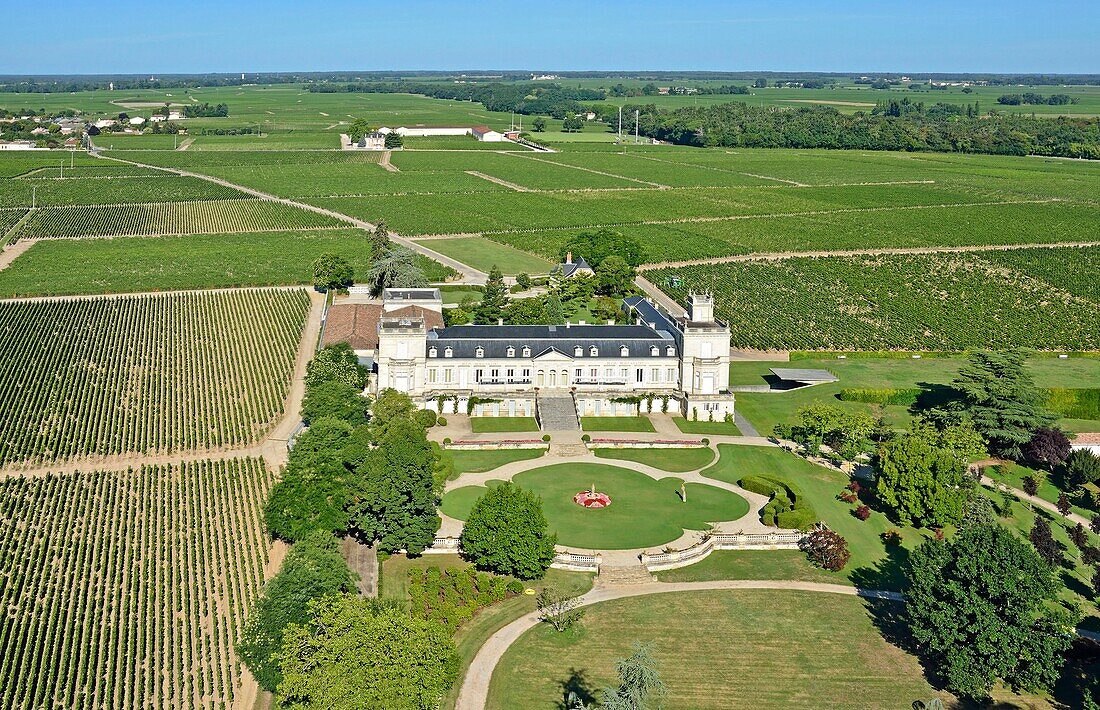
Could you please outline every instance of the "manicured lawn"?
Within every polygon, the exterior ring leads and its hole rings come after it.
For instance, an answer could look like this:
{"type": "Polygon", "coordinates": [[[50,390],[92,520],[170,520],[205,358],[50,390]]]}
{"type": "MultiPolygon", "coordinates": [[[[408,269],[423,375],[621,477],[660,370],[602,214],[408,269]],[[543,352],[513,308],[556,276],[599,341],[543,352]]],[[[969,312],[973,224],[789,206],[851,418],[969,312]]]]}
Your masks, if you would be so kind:
{"type": "Polygon", "coordinates": [[[423,240],[418,243],[435,251],[458,260],[481,271],[487,272],[496,265],[504,275],[515,275],[526,272],[530,275],[548,275],[552,265],[549,261],[507,245],[502,244],[480,237],[461,237],[452,239],[443,239],[423,240]]]}
{"type": "MultiPolygon", "coordinates": [[[[455,634],[462,674],[481,647],[493,633],[512,621],[534,610],[536,606],[535,596],[520,595],[482,609],[472,619],[461,626],[455,634]]],[[[471,566],[457,555],[429,555],[412,559],[402,555],[394,555],[381,564],[380,598],[403,601],[407,600],[408,574],[409,569],[422,569],[433,566],[440,568],[458,568],[471,566]]],[[[591,588],[595,575],[550,569],[542,580],[526,583],[537,590],[547,586],[553,586],[574,596],[580,596],[591,588]]],[[[461,683],[461,676],[440,706],[445,710],[453,709],[461,683]]]]}
{"type": "Polygon", "coordinates": [[[718,421],[714,422],[702,421],[693,421],[680,417],[673,417],[673,421],[681,432],[688,434],[703,435],[717,435],[740,436],[741,432],[735,424],[731,422],[718,421]]]}
{"type": "MultiPolygon", "coordinates": [[[[687,503],[682,502],[679,495],[681,479],[670,477],[657,481],[643,474],[600,464],[578,463],[553,465],[518,474],[513,479],[515,484],[540,495],[551,530],[557,533],[559,544],[584,549],[627,549],[655,547],[679,538],[685,530],[704,530],[710,522],[735,520],[748,513],[748,502],[734,493],[702,484],[687,484],[687,503]],[[588,490],[593,486],[611,497],[612,504],[602,510],[585,509],[573,502],[574,495],[583,490],[588,490]]],[[[486,490],[481,486],[468,486],[455,489],[443,496],[442,509],[446,515],[465,521],[474,503],[486,490]]]]}
{"type": "Polygon", "coordinates": [[[532,417],[472,417],[470,421],[473,432],[478,433],[521,432],[539,432],[538,422],[532,417]]]}
{"type": "Polygon", "coordinates": [[[593,417],[580,417],[582,429],[588,432],[655,432],[652,422],[646,416],[597,416],[593,417]]]}
{"type": "Polygon", "coordinates": [[[480,302],[483,297],[483,292],[479,290],[470,288],[466,288],[456,289],[452,288],[450,289],[441,289],[441,295],[444,304],[461,304],[466,298],[471,298],[476,302],[480,302]]]}
{"type": "MultiPolygon", "coordinates": [[[[1002,475],[996,467],[984,467],[983,473],[998,482],[1022,491],[1024,488],[1022,479],[1028,475],[1033,476],[1039,485],[1037,495],[1044,500],[1056,504],[1061,492],[1050,479],[1051,473],[1044,471],[1032,469],[1012,462],[1006,475],[1002,475]]],[[[1097,511],[1074,505],[1071,511],[1090,519],[1097,511]]],[[[1078,499],[1075,494],[1068,494],[1071,502],[1078,499]]]]}
{"type": "Polygon", "coordinates": [[[861,521],[852,515],[853,505],[839,501],[836,497],[850,481],[846,475],[815,465],[779,448],[730,445],[719,445],[719,462],[704,471],[702,475],[729,482],[736,482],[746,475],[759,474],[790,482],[798,486],[825,523],[848,540],[852,558],[841,574],[858,585],[873,588],[900,589],[904,583],[902,569],[910,549],[932,535],[930,531],[902,528],[903,546],[887,548],[879,535],[886,530],[896,527],[881,512],[873,512],[868,521],[861,521]]]}
{"type": "Polygon", "coordinates": [[[637,462],[663,470],[673,472],[683,472],[696,470],[711,463],[715,457],[711,449],[697,446],[695,448],[651,449],[596,449],[594,452],[597,457],[637,462]]]}
{"type": "Polygon", "coordinates": [[[535,459],[543,456],[546,450],[542,448],[538,449],[484,450],[476,451],[447,451],[446,456],[450,457],[454,464],[455,473],[459,475],[466,473],[475,473],[489,471],[511,462],[535,459]]]}
{"type": "Polygon", "coordinates": [[[852,583],[843,574],[830,572],[812,565],[801,550],[718,550],[701,561],[689,566],[655,573],[659,580],[665,582],[690,582],[729,579],[792,580],[846,584],[852,583]]]}
{"type": "Polygon", "coordinates": [[[492,677],[487,708],[537,710],[563,707],[564,687],[579,687],[587,697],[598,697],[600,689],[615,682],[614,661],[629,654],[634,643],[649,642],[668,692],[661,705],[665,710],[724,710],[728,708],[908,708],[913,701],[941,697],[951,706],[951,696],[936,692],[927,682],[917,659],[883,639],[874,617],[895,628],[898,605],[887,602],[871,602],[848,597],[791,591],[740,590],[669,593],[608,601],[589,607],[578,632],[559,634],[544,624],[526,632],[505,654],[492,677]]]}
{"type": "MultiPolygon", "coordinates": [[[[906,428],[913,417],[905,405],[875,405],[837,400],[837,395],[843,388],[922,387],[930,389],[950,383],[965,360],[961,357],[909,359],[903,358],[873,358],[851,357],[840,361],[835,355],[814,359],[801,359],[791,362],[738,361],[730,364],[731,384],[765,384],[770,367],[792,367],[830,370],[839,377],[839,381],[785,392],[737,393],[737,408],[763,435],[770,434],[777,423],[789,424],[794,421],[798,409],[816,401],[823,401],[846,408],[870,412],[877,417],[883,417],[890,426],[906,428]]],[[[1049,357],[1037,357],[1028,360],[1027,367],[1039,387],[1100,387],[1100,359],[1076,357],[1065,360],[1049,357]]],[[[1069,431],[1095,431],[1100,429],[1100,422],[1084,420],[1064,420],[1059,424],[1069,431]]]]}

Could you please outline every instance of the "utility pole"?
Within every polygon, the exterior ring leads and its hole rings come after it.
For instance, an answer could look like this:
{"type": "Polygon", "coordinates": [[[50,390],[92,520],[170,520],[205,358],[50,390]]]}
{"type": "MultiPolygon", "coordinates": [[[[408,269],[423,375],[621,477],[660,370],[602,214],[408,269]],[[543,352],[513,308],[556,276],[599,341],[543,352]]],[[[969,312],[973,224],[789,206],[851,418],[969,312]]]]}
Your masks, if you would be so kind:
{"type": "Polygon", "coordinates": [[[638,144],[639,142],[639,111],[637,108],[635,111],[635,143],[638,144]]]}
{"type": "Polygon", "coordinates": [[[622,132],[622,107],[621,104],[618,108],[618,140],[621,144],[622,132]]]}

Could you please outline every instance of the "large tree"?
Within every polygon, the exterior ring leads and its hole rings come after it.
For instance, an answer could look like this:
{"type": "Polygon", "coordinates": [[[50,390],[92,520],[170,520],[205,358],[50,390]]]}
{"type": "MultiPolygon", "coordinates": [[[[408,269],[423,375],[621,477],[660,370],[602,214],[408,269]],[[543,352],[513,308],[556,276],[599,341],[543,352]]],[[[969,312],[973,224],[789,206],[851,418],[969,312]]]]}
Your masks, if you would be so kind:
{"type": "Polygon", "coordinates": [[[1085,449],[1077,449],[1070,452],[1059,468],[1059,472],[1064,485],[1068,487],[1076,487],[1100,481],[1100,457],[1085,449]]]}
{"type": "Polygon", "coordinates": [[[536,494],[518,487],[509,481],[491,488],[476,501],[464,525],[461,537],[461,549],[475,564],[484,569],[525,579],[542,578],[553,559],[556,536],[548,533],[548,523],[543,512],[541,500],[536,494]]]}
{"type": "Polygon", "coordinates": [[[346,288],[352,284],[354,279],[354,273],[352,267],[343,257],[330,253],[326,253],[319,256],[313,263],[313,285],[316,289],[324,291],[346,288]]]}
{"type": "Polygon", "coordinates": [[[949,689],[960,696],[977,700],[986,698],[999,678],[1013,687],[1034,692],[1048,690],[1058,678],[1064,651],[1069,647],[1069,620],[1062,612],[1050,612],[1058,587],[1051,569],[1030,546],[988,516],[970,518],[951,540],[930,540],[911,553],[908,574],[907,609],[911,634],[919,645],[919,652],[944,678],[949,689]]]}
{"type": "Polygon", "coordinates": [[[889,508],[893,517],[904,526],[912,524],[940,527],[958,522],[962,515],[965,504],[973,492],[974,481],[967,473],[968,462],[975,452],[981,452],[982,439],[967,424],[940,430],[927,424],[916,424],[913,429],[881,444],[874,459],[877,474],[876,491],[879,500],[889,508]]]}
{"type": "Polygon", "coordinates": [[[371,452],[362,468],[361,488],[355,493],[356,500],[350,504],[351,524],[363,539],[377,541],[379,550],[391,552],[403,549],[412,554],[419,554],[432,543],[441,521],[436,509],[436,496],[434,490],[434,474],[437,462],[435,452],[426,438],[424,428],[413,420],[399,417],[386,422],[379,438],[377,449],[371,452]]]}
{"type": "Polygon", "coordinates": [[[237,646],[239,654],[257,681],[265,690],[274,691],[282,679],[278,655],[282,647],[284,631],[290,623],[304,623],[308,619],[307,604],[312,600],[326,596],[356,590],[355,580],[340,552],[339,544],[332,534],[325,531],[316,531],[307,535],[292,547],[275,577],[266,583],[260,596],[250,608],[247,621],[237,646]]]}
{"type": "Polygon", "coordinates": [[[347,343],[339,343],[327,346],[318,352],[308,364],[305,379],[307,387],[312,387],[327,381],[338,381],[361,390],[366,386],[367,374],[366,369],[359,364],[357,356],[347,343]]]}
{"type": "Polygon", "coordinates": [[[979,433],[987,440],[990,453],[1014,460],[1023,460],[1024,448],[1031,440],[1035,431],[1052,424],[1055,418],[1042,407],[1043,398],[1025,367],[1025,355],[1020,351],[1004,352],[978,352],[971,355],[968,364],[962,367],[952,385],[959,394],[961,407],[979,433]]]}
{"type": "Polygon", "coordinates": [[[636,644],[631,654],[625,658],[617,660],[615,664],[619,681],[617,686],[605,688],[602,693],[601,706],[606,710],[656,710],[660,705],[660,701],[665,693],[665,686],[661,679],[657,662],[653,657],[649,647],[641,644],[636,644]]]}
{"type": "Polygon", "coordinates": [[[494,264],[489,272],[487,281],[484,287],[482,300],[474,309],[474,324],[495,324],[502,318],[509,303],[508,289],[504,282],[502,271],[494,264]]]}
{"type": "Polygon", "coordinates": [[[602,260],[595,268],[595,273],[598,283],[597,292],[613,298],[622,298],[631,292],[635,275],[634,269],[620,255],[610,255],[602,260]]]}
{"type": "Polygon", "coordinates": [[[1031,439],[1024,447],[1025,453],[1029,460],[1048,467],[1050,471],[1054,471],[1056,466],[1064,462],[1071,450],[1071,444],[1066,434],[1057,428],[1041,427],[1034,431],[1031,439]]]}
{"type": "Polygon", "coordinates": [[[302,419],[307,423],[325,417],[334,417],[348,422],[353,425],[366,424],[372,401],[362,395],[362,388],[354,386],[338,380],[329,380],[308,387],[302,404],[301,413],[302,419]]]}
{"type": "Polygon", "coordinates": [[[283,680],[277,688],[280,707],[300,710],[434,710],[457,676],[458,658],[453,640],[445,627],[437,621],[412,618],[402,609],[372,600],[343,595],[325,597],[309,604],[310,619],[304,624],[292,624],[285,631],[281,665],[283,680]]]}
{"type": "Polygon", "coordinates": [[[601,229],[593,232],[581,232],[567,241],[560,249],[560,256],[563,261],[568,253],[572,253],[574,258],[583,257],[587,263],[595,269],[606,258],[616,254],[632,267],[636,267],[644,261],[645,257],[640,241],[609,229],[601,229]]]}
{"type": "Polygon", "coordinates": [[[385,288],[413,288],[427,286],[429,282],[412,251],[402,246],[397,245],[389,247],[381,257],[373,261],[366,275],[366,279],[375,295],[381,294],[385,288]]]}

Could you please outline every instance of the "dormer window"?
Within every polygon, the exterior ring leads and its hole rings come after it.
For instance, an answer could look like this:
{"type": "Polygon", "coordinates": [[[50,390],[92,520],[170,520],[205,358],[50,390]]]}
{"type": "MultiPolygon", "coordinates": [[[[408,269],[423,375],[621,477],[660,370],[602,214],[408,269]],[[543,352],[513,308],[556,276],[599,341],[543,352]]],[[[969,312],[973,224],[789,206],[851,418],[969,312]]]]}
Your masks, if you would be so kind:
{"type": "Polygon", "coordinates": [[[594,357],[598,356],[598,350],[597,346],[594,345],[590,347],[589,352],[590,356],[594,357]]]}
{"type": "Polygon", "coordinates": [[[620,347],[620,356],[623,357],[628,357],[629,355],[629,348],[624,345],[620,347]]]}
{"type": "Polygon", "coordinates": [[[484,348],[480,346],[478,346],[475,351],[475,357],[478,358],[483,358],[484,356],[484,348]]]}
{"type": "Polygon", "coordinates": [[[531,350],[530,348],[525,346],[522,350],[522,357],[527,358],[531,357],[531,350]]]}
{"type": "Polygon", "coordinates": [[[676,354],[675,348],[672,346],[667,346],[666,349],[666,355],[670,357],[675,356],[676,354]]]}
{"type": "Polygon", "coordinates": [[[577,357],[582,357],[583,355],[583,349],[580,345],[574,347],[574,356],[577,357]]]}
{"type": "Polygon", "coordinates": [[[444,355],[445,358],[452,358],[453,356],[453,349],[449,346],[445,348],[444,355]]]}
{"type": "Polygon", "coordinates": [[[435,347],[430,347],[428,351],[428,357],[432,358],[436,358],[437,356],[437,348],[435,347]]]}
{"type": "Polygon", "coordinates": [[[652,346],[650,352],[652,357],[653,356],[658,356],[659,354],[659,348],[656,346],[652,346]]]}
{"type": "Polygon", "coordinates": [[[509,346],[506,352],[506,357],[511,358],[515,357],[515,348],[511,346],[509,346]]]}

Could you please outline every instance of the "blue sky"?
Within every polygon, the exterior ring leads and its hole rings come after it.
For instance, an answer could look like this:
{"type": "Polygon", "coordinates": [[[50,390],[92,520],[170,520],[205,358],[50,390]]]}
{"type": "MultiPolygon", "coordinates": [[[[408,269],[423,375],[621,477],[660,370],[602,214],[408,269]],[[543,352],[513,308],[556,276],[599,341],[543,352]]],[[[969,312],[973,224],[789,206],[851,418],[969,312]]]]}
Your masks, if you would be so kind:
{"type": "Polygon", "coordinates": [[[165,0],[132,4],[82,4],[76,11],[55,17],[26,10],[8,14],[0,35],[0,74],[224,72],[361,69],[596,69],[878,71],[1100,72],[1100,0],[907,1],[825,0],[684,0],[610,0],[522,2],[509,1],[291,2],[281,0],[222,2],[165,0]]]}

